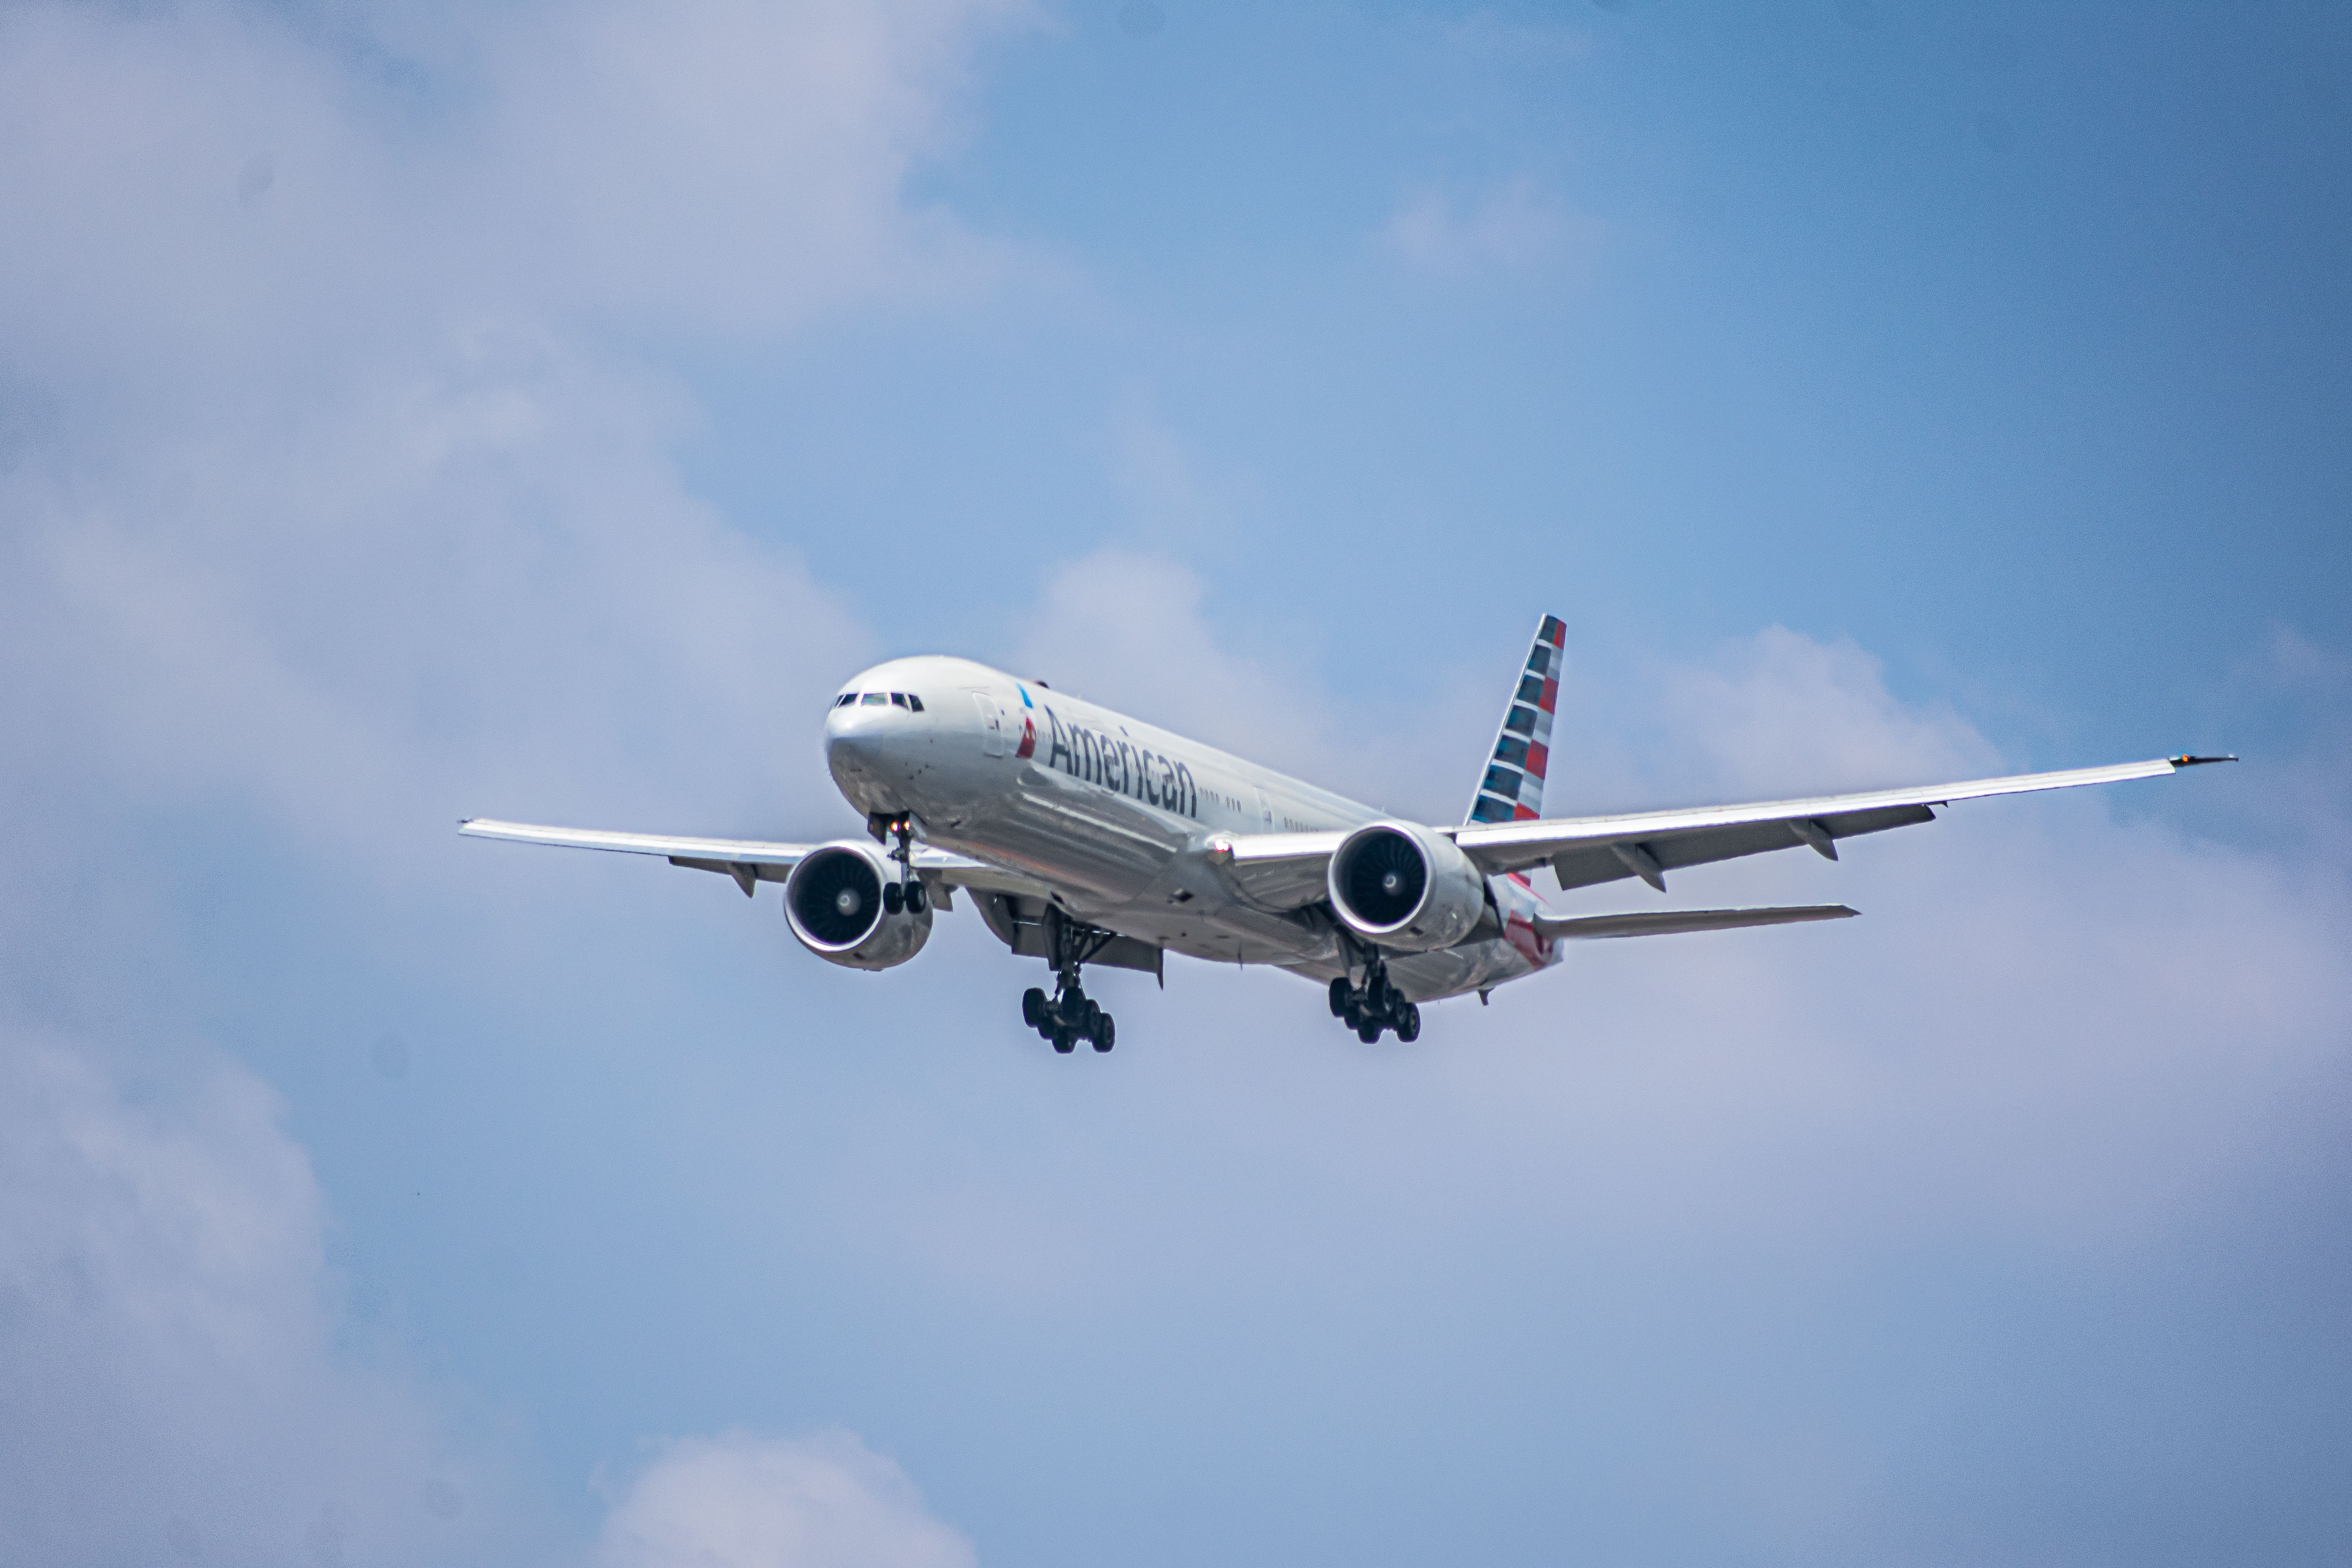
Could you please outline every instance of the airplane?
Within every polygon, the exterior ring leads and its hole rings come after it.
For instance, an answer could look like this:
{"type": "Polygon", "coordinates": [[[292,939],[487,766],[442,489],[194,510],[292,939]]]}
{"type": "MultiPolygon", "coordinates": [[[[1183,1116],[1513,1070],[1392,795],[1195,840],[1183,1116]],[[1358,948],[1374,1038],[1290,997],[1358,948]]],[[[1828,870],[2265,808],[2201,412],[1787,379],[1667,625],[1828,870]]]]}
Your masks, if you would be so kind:
{"type": "Polygon", "coordinates": [[[835,786],[866,818],[868,839],[809,844],[572,829],[469,817],[459,831],[473,837],[666,857],[671,864],[730,876],[749,898],[761,881],[780,882],[789,931],[809,951],[834,963],[878,973],[913,960],[959,889],[1013,955],[1045,960],[1055,988],[1024,993],[1023,1020],[1066,1055],[1082,1039],[1108,1053],[1117,1026],[1080,984],[1087,964],[1164,974],[1167,952],[1222,963],[1272,964],[1325,985],[1330,1011],[1369,1046],[1389,1032],[1408,1044],[1420,1036],[1422,1004],[1492,990],[1559,963],[1568,942],[1853,918],[1844,905],[1562,915],[1538,894],[1528,873],[1548,864],[1562,891],[1636,879],[1663,894],[1667,872],[1763,852],[1807,847],[1834,862],[1840,840],[1936,819],[1936,808],[1964,800],[2160,776],[2234,756],[2193,756],[1804,799],[1577,817],[1541,816],[1566,638],[1563,621],[1544,616],[1518,672],[1465,822],[1443,826],[1406,820],[1048,687],[959,657],[899,658],[864,670],[838,690],[824,719],[824,752],[835,786]]]}

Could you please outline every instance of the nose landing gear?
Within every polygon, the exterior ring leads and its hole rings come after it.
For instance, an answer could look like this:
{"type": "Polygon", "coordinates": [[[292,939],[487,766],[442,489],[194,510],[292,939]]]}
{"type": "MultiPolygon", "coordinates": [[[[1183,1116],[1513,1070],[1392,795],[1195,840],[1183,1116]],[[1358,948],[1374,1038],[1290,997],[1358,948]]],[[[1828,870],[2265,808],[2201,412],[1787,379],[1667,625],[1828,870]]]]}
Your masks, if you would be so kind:
{"type": "Polygon", "coordinates": [[[1384,963],[1376,955],[1365,963],[1365,984],[1355,986],[1347,973],[1334,978],[1329,987],[1329,1004],[1332,1014],[1342,1020],[1364,1044],[1375,1044],[1385,1031],[1393,1030],[1401,1043],[1412,1043],[1421,1031],[1418,1008],[1387,978],[1384,963]]]}
{"type": "Polygon", "coordinates": [[[1056,970],[1055,994],[1050,999],[1042,988],[1033,987],[1023,994],[1023,1021],[1052,1043],[1057,1053],[1071,1054],[1079,1039],[1088,1040],[1098,1054],[1112,1050],[1116,1036],[1114,1018],[1083,993],[1079,978],[1082,963],[1117,935],[1072,921],[1049,906],[1045,924],[1056,970]]]}
{"type": "Polygon", "coordinates": [[[882,900],[886,913],[894,916],[902,912],[919,915],[929,908],[928,889],[912,869],[913,836],[911,814],[901,814],[895,816],[874,816],[868,818],[869,830],[877,839],[895,838],[896,846],[888,851],[888,858],[900,863],[899,880],[884,887],[882,900]]]}

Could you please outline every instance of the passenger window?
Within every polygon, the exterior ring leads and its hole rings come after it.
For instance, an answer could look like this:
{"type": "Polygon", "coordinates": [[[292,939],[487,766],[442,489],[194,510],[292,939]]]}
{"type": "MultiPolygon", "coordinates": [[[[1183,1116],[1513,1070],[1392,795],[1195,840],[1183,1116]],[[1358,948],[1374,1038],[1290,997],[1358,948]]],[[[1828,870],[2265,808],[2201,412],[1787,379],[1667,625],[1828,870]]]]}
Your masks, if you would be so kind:
{"type": "Polygon", "coordinates": [[[887,704],[887,693],[879,691],[863,693],[862,698],[862,704],[867,706],[879,706],[887,704]]]}

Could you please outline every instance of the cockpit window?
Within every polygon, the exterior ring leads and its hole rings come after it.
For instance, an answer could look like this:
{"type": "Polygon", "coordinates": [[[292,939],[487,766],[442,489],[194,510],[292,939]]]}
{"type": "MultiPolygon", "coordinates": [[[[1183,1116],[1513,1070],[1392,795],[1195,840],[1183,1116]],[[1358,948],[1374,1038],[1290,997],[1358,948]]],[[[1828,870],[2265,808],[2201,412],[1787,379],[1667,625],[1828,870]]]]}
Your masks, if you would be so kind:
{"type": "Polygon", "coordinates": [[[849,692],[837,697],[834,705],[835,707],[849,705],[856,701],[858,693],[849,692]]]}
{"type": "Polygon", "coordinates": [[[915,712],[920,712],[924,710],[924,706],[922,700],[919,695],[909,693],[907,698],[908,708],[915,712]]]}
{"type": "Polygon", "coordinates": [[[908,699],[907,694],[900,692],[892,692],[888,694],[891,704],[904,708],[908,707],[908,699]]]}
{"type": "Polygon", "coordinates": [[[874,691],[862,694],[862,704],[867,706],[879,706],[887,704],[887,693],[874,691]]]}

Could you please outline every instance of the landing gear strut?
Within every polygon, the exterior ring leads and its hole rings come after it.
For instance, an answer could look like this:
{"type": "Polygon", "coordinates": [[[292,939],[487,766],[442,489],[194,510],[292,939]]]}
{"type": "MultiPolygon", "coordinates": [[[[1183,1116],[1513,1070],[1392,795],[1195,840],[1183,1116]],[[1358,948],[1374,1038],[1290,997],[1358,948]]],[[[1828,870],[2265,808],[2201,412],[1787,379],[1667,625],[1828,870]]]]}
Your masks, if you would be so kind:
{"type": "Polygon", "coordinates": [[[1114,1019],[1083,992],[1080,983],[1080,967],[1117,935],[1071,920],[1049,904],[1045,923],[1055,973],[1055,995],[1049,999],[1043,988],[1031,987],[1023,997],[1023,1020],[1065,1055],[1072,1052],[1079,1039],[1088,1040],[1097,1053],[1112,1050],[1116,1035],[1114,1019]]]}
{"type": "Polygon", "coordinates": [[[885,913],[895,916],[902,912],[919,915],[928,909],[928,890],[922,880],[912,873],[913,837],[911,814],[901,814],[896,816],[869,818],[869,828],[878,839],[887,836],[897,841],[887,857],[899,863],[899,880],[885,886],[882,896],[885,913]]]}
{"type": "Polygon", "coordinates": [[[1384,961],[1375,952],[1362,963],[1366,980],[1360,987],[1351,983],[1350,973],[1334,977],[1329,989],[1329,1008],[1366,1044],[1377,1043],[1384,1031],[1393,1029],[1400,1042],[1412,1043],[1421,1031],[1418,1009],[1388,978],[1384,961]]]}

